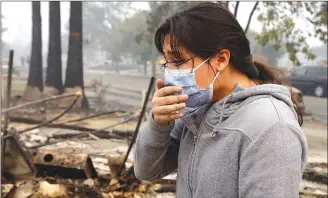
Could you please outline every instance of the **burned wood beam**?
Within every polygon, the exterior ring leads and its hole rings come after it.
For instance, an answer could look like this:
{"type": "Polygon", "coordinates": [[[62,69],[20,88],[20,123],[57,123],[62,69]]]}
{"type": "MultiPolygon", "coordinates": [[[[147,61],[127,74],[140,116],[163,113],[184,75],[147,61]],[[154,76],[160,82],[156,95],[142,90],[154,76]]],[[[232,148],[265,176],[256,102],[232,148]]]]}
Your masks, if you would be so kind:
{"type": "Polygon", "coordinates": [[[71,110],[78,100],[79,99],[81,95],[77,94],[76,93],[76,97],[74,101],[61,113],[55,117],[51,119],[41,123],[39,125],[25,129],[18,132],[18,133],[22,133],[28,131],[38,128],[39,128],[48,124],[49,124],[63,116],[68,112],[71,110]]]}
{"type": "Polygon", "coordinates": [[[126,113],[125,111],[121,111],[115,110],[116,111],[111,111],[107,112],[94,115],[84,117],[71,120],[69,120],[64,122],[58,123],[61,124],[65,124],[75,122],[77,122],[93,118],[98,117],[105,115],[108,115],[116,113],[126,113]]]}
{"type": "MultiPolygon", "coordinates": [[[[94,130],[94,129],[86,127],[75,125],[60,124],[54,123],[52,123],[47,125],[48,128],[58,128],[74,130],[83,131],[90,131],[94,130]]],[[[31,124],[39,124],[43,122],[41,121],[35,120],[33,119],[20,117],[16,117],[10,116],[11,120],[15,122],[19,122],[31,124]]],[[[98,132],[108,133],[108,131],[104,130],[100,131],[98,132]]]]}
{"type": "Polygon", "coordinates": [[[7,113],[12,111],[19,110],[19,109],[33,105],[42,103],[47,102],[54,100],[62,99],[65,98],[75,96],[79,96],[80,98],[81,93],[79,92],[75,92],[77,93],[62,94],[64,95],[53,96],[39,100],[34,101],[26,103],[12,107],[8,108],[2,109],[1,113],[7,113]]]}
{"type": "MultiPolygon", "coordinates": [[[[108,133],[107,129],[112,127],[114,126],[110,126],[100,129],[96,129],[98,131],[96,132],[98,137],[113,138],[117,138],[119,139],[132,136],[133,135],[129,133],[123,134],[118,132],[114,130],[113,133],[108,135],[108,133]]],[[[82,126],[76,125],[52,123],[50,124],[49,124],[45,127],[52,128],[58,128],[74,130],[86,132],[94,131],[95,129],[82,126]]],[[[31,124],[38,124],[42,123],[42,121],[31,119],[30,118],[18,117],[10,116],[11,120],[15,122],[19,122],[31,124]]],[[[136,117],[131,117],[131,119],[125,120],[124,120],[122,124],[135,118],[136,117]]],[[[122,123],[117,123],[119,124],[115,124],[115,126],[116,126],[122,123]]]]}
{"type": "MultiPolygon", "coordinates": [[[[86,133],[84,133],[78,134],[72,137],[72,138],[76,139],[78,138],[82,138],[88,136],[90,134],[96,135],[95,134],[100,132],[106,129],[112,128],[119,125],[127,122],[135,118],[135,116],[132,116],[118,123],[104,127],[103,128],[91,131],[89,131],[86,133]]],[[[32,148],[38,148],[40,147],[49,145],[54,144],[65,141],[66,140],[60,140],[58,141],[52,142],[42,145],[34,147],[32,148]]],[[[119,138],[115,138],[117,139],[121,139],[121,137],[119,138]]]]}
{"type": "Polygon", "coordinates": [[[36,151],[33,153],[34,157],[34,163],[36,167],[37,171],[37,176],[49,176],[53,177],[57,176],[63,178],[71,178],[80,179],[93,178],[97,177],[97,174],[91,160],[90,156],[87,154],[75,154],[61,153],[54,151],[36,151]]]}

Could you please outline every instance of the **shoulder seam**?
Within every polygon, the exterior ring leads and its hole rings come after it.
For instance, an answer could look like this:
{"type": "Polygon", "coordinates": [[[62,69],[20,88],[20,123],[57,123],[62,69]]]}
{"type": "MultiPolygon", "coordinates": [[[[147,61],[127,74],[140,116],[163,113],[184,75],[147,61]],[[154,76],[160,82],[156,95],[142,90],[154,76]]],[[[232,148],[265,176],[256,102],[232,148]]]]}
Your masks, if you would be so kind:
{"type": "Polygon", "coordinates": [[[280,123],[284,125],[289,125],[289,123],[288,123],[283,120],[279,120],[275,122],[274,122],[264,129],[258,133],[257,137],[255,137],[255,139],[263,133],[267,131],[267,130],[280,123]]]}
{"type": "Polygon", "coordinates": [[[280,120],[275,122],[274,122],[264,129],[259,132],[256,137],[254,137],[253,141],[247,146],[246,150],[248,150],[249,147],[251,147],[255,139],[257,139],[260,135],[261,137],[262,133],[266,132],[268,129],[279,123],[284,123],[286,122],[280,120]]]}
{"type": "Polygon", "coordinates": [[[241,133],[245,136],[248,138],[246,139],[249,139],[252,143],[253,139],[253,138],[248,135],[244,130],[240,128],[236,128],[224,127],[219,127],[218,130],[221,129],[231,131],[237,131],[241,133]]]}
{"type": "Polygon", "coordinates": [[[270,100],[273,106],[276,111],[279,121],[281,121],[281,117],[280,112],[272,100],[272,97],[269,97],[270,100]]]}

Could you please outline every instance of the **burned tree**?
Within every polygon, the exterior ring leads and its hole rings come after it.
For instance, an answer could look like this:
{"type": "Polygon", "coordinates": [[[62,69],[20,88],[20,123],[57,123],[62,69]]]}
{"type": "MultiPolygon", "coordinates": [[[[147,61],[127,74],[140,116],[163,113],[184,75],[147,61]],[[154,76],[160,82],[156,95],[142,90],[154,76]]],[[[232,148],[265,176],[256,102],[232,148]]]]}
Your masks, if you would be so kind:
{"type": "Polygon", "coordinates": [[[84,93],[83,67],[83,46],[82,41],[83,43],[82,26],[82,2],[80,1],[70,2],[70,11],[69,30],[70,34],[69,39],[69,45],[67,63],[66,73],[65,80],[65,92],[76,91],[80,91],[83,93],[82,102],[82,107],[88,107],[88,103],[84,93]]]}
{"type": "Polygon", "coordinates": [[[28,100],[34,100],[40,98],[43,90],[43,85],[42,58],[42,42],[41,21],[40,6],[40,2],[36,1],[32,1],[32,43],[31,56],[29,70],[28,80],[24,95],[24,98],[28,100]]]}
{"type": "Polygon", "coordinates": [[[60,1],[49,1],[49,39],[48,50],[47,65],[45,85],[45,93],[52,95],[57,95],[63,91],[62,74],[61,48],[61,30],[60,7],[60,1]]]}

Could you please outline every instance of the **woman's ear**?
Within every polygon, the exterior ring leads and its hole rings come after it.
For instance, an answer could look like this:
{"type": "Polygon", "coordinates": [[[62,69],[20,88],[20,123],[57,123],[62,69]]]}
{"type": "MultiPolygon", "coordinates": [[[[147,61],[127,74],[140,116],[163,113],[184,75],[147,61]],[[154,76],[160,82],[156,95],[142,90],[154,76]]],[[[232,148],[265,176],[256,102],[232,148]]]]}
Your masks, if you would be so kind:
{"type": "Polygon", "coordinates": [[[214,67],[219,71],[223,71],[229,64],[230,60],[230,51],[226,49],[223,49],[213,57],[210,63],[214,67]]]}

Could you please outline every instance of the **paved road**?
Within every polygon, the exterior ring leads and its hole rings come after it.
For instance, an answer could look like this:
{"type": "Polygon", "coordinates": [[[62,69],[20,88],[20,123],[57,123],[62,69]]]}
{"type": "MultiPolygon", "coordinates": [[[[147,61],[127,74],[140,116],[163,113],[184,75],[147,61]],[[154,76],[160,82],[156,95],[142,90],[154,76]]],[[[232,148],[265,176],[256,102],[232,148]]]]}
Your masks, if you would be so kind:
{"type": "Polygon", "coordinates": [[[308,161],[309,163],[314,162],[322,162],[327,163],[327,125],[324,124],[319,122],[305,122],[303,126],[302,127],[304,131],[307,138],[309,150],[308,157],[308,161]]]}
{"type": "Polygon", "coordinates": [[[306,96],[303,97],[305,106],[306,112],[311,113],[317,120],[322,121],[327,123],[327,98],[321,98],[306,96]]]}
{"type": "MultiPolygon", "coordinates": [[[[124,87],[132,88],[136,90],[147,89],[150,79],[150,77],[141,76],[136,74],[132,72],[125,74],[117,75],[119,74],[113,73],[105,72],[97,70],[86,70],[84,79],[86,84],[90,83],[93,79],[97,79],[102,78],[103,84],[109,84],[118,85],[124,87]]],[[[304,96],[304,100],[306,112],[312,113],[314,117],[318,120],[327,122],[327,98],[318,98],[314,97],[304,96]]],[[[142,102],[138,101],[134,103],[139,107],[142,102]]],[[[132,98],[126,98],[125,97],[126,101],[132,102],[132,98]]],[[[117,96],[112,99],[119,99],[117,96]]]]}

